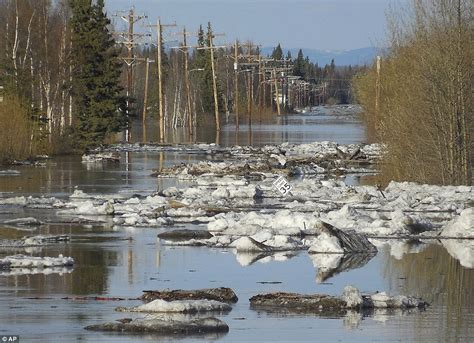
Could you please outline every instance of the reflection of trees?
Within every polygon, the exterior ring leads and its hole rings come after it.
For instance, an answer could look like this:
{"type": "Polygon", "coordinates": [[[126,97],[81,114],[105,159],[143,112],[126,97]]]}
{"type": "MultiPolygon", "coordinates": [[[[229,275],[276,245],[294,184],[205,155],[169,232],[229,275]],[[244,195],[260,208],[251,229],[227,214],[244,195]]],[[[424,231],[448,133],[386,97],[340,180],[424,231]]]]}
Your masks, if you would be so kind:
{"type": "Polygon", "coordinates": [[[117,252],[98,249],[97,246],[89,246],[72,249],[71,254],[79,264],[71,275],[71,294],[99,294],[104,293],[107,289],[108,269],[110,265],[117,265],[117,252]]]}
{"type": "Polygon", "coordinates": [[[15,288],[18,295],[42,296],[55,293],[71,295],[100,294],[106,292],[107,288],[108,270],[108,266],[117,264],[117,251],[107,251],[99,248],[95,245],[75,245],[71,244],[62,249],[55,248],[42,250],[41,256],[56,256],[60,253],[66,256],[72,256],[76,262],[74,269],[71,273],[62,275],[56,274],[47,275],[43,274],[8,276],[3,278],[0,285],[15,288]]]}
{"type": "Polygon", "coordinates": [[[441,246],[431,245],[424,250],[416,254],[405,254],[401,260],[389,258],[386,265],[385,276],[389,281],[390,287],[400,293],[421,296],[433,306],[428,311],[439,311],[439,318],[437,323],[433,323],[433,316],[420,316],[414,317],[415,333],[420,333],[434,325],[441,330],[445,336],[439,336],[440,341],[458,341],[473,334],[469,332],[474,323],[471,315],[474,311],[474,269],[463,268],[458,261],[450,256],[441,246]],[[407,278],[402,280],[399,278],[407,278]]]}

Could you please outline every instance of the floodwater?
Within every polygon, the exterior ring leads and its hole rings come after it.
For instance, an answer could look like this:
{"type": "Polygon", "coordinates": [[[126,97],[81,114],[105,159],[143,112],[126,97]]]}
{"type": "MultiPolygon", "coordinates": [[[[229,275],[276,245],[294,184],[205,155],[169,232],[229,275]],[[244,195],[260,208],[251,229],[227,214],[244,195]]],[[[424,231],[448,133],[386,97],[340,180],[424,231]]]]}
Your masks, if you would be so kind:
{"type": "MultiPolygon", "coordinates": [[[[204,247],[173,247],[161,245],[156,237],[163,228],[115,228],[111,223],[100,226],[78,225],[44,225],[33,234],[68,234],[72,236],[72,243],[19,250],[0,250],[0,257],[17,253],[30,254],[34,256],[72,256],[76,262],[74,268],[48,274],[0,275],[0,335],[7,334],[19,335],[22,342],[38,341],[45,342],[81,341],[136,342],[164,339],[153,335],[133,336],[84,331],[85,326],[127,317],[145,317],[141,314],[114,312],[116,306],[133,306],[141,303],[136,300],[92,300],[85,297],[111,297],[134,298],[140,296],[142,290],[157,289],[231,287],[240,298],[230,313],[215,315],[230,326],[228,334],[174,338],[166,336],[165,341],[293,342],[297,341],[346,342],[388,341],[407,342],[474,342],[474,270],[466,268],[448,254],[440,243],[396,242],[391,249],[387,244],[366,265],[321,279],[322,272],[305,251],[260,258],[254,255],[238,254],[229,249],[212,249],[204,247]],[[348,283],[365,292],[386,291],[392,294],[406,294],[420,296],[432,305],[424,311],[379,311],[363,316],[351,312],[343,317],[322,318],[314,315],[301,315],[255,311],[249,308],[249,298],[259,293],[275,291],[339,294],[348,283]]],[[[76,187],[88,193],[148,193],[174,185],[182,187],[187,185],[171,179],[157,179],[150,177],[151,171],[162,165],[196,161],[206,157],[197,155],[189,156],[177,153],[134,153],[121,156],[128,163],[110,164],[92,169],[80,163],[80,157],[70,156],[55,158],[42,167],[15,167],[21,174],[17,176],[0,176],[0,196],[5,192],[24,195],[42,194],[63,197],[73,192],[76,187]]],[[[252,138],[254,144],[324,140],[334,140],[347,143],[358,143],[364,140],[364,129],[356,118],[337,118],[317,113],[276,118],[268,123],[253,125],[252,138]],[[329,126],[320,132],[310,130],[325,123],[329,126]]],[[[7,218],[31,216],[41,219],[49,215],[41,209],[18,210],[15,214],[8,207],[0,208],[0,222],[7,218]]],[[[0,226],[0,238],[18,238],[32,233],[0,226]]],[[[221,143],[231,144],[236,136],[231,124],[222,131],[221,143]]],[[[198,140],[211,142],[204,134],[198,140]]]]}

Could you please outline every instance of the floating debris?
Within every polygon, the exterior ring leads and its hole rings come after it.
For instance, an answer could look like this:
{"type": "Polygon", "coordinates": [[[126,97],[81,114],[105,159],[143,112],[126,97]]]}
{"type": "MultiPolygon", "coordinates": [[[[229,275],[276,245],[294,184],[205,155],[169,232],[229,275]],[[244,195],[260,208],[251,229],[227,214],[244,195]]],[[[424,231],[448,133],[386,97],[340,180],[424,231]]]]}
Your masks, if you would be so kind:
{"type": "Polygon", "coordinates": [[[39,226],[43,224],[41,221],[35,218],[31,217],[27,217],[23,218],[19,218],[7,220],[4,221],[3,224],[10,225],[29,226],[39,226]]]}
{"type": "Polygon", "coordinates": [[[346,286],[341,297],[317,294],[311,295],[306,295],[294,293],[288,293],[280,292],[257,295],[249,299],[252,308],[260,310],[279,311],[283,311],[299,313],[314,313],[328,315],[332,314],[339,315],[343,315],[347,309],[361,310],[364,309],[389,308],[395,309],[424,308],[429,305],[422,300],[417,298],[399,295],[400,296],[389,296],[384,292],[371,295],[361,295],[358,289],[352,286],[346,286]]]}
{"type": "Polygon", "coordinates": [[[202,230],[177,229],[179,230],[174,230],[168,231],[158,234],[159,239],[172,240],[179,240],[200,239],[208,239],[214,236],[209,231],[203,230],[202,230]]]}

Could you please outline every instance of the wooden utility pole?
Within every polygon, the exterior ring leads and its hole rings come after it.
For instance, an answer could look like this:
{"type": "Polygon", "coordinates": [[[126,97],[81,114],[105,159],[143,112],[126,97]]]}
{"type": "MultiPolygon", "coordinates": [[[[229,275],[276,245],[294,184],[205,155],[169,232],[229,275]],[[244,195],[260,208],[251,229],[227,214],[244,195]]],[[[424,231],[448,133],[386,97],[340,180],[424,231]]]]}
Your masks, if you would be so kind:
{"type": "Polygon", "coordinates": [[[149,75],[149,64],[155,62],[155,60],[151,60],[147,57],[145,60],[146,65],[145,78],[144,100],[143,103],[142,122],[144,125],[146,120],[148,101],[148,95],[149,75]]]}
{"type": "Polygon", "coordinates": [[[277,74],[275,69],[273,70],[274,82],[275,92],[276,96],[277,112],[280,117],[281,114],[280,103],[279,96],[279,92],[277,78],[277,74]]]}
{"type": "Polygon", "coordinates": [[[239,101],[238,80],[239,69],[238,56],[238,42],[236,39],[234,47],[234,83],[235,81],[234,90],[234,104],[236,119],[236,129],[239,129],[239,101]]]}
{"type": "Polygon", "coordinates": [[[162,144],[165,140],[165,133],[164,100],[163,83],[162,60],[162,56],[163,34],[163,27],[175,27],[176,24],[165,25],[161,24],[160,18],[158,18],[156,27],[157,31],[157,53],[158,75],[158,86],[159,108],[159,120],[160,132],[159,139],[162,144]]]}
{"type": "Polygon", "coordinates": [[[179,46],[171,47],[171,49],[177,49],[184,53],[184,84],[186,99],[186,111],[188,114],[188,132],[191,138],[194,134],[194,129],[196,126],[196,119],[192,112],[191,96],[190,85],[190,72],[193,70],[189,70],[189,48],[200,48],[197,46],[187,46],[187,36],[192,33],[187,32],[185,26],[182,33],[183,37],[183,43],[179,46]]]}
{"type": "Polygon", "coordinates": [[[218,103],[217,84],[216,67],[216,63],[214,57],[214,50],[220,48],[227,48],[227,46],[215,46],[213,43],[213,38],[217,36],[221,36],[226,34],[215,34],[213,33],[209,22],[209,27],[208,38],[209,46],[203,46],[197,47],[197,50],[210,50],[211,68],[212,76],[213,92],[214,106],[215,114],[216,130],[220,132],[220,127],[219,108],[218,103]]]}
{"type": "MultiPolygon", "coordinates": [[[[248,121],[250,126],[251,126],[252,120],[252,113],[253,91],[253,67],[250,67],[249,74],[247,75],[247,79],[248,83],[247,84],[247,103],[248,121]]],[[[252,43],[248,41],[247,48],[247,62],[250,66],[251,62],[252,50],[252,43]]]]}
{"type": "Polygon", "coordinates": [[[212,29],[210,29],[208,35],[211,62],[212,76],[213,89],[214,103],[215,114],[216,128],[217,131],[221,131],[220,130],[219,109],[218,104],[217,83],[216,80],[216,70],[215,66],[214,55],[213,37],[212,29]]]}
{"type": "MultiPolygon", "coordinates": [[[[135,15],[133,8],[128,11],[128,16],[124,15],[120,17],[123,20],[128,24],[128,30],[125,32],[114,32],[114,34],[121,36],[123,40],[122,44],[123,43],[127,50],[127,56],[121,58],[125,63],[127,67],[127,71],[126,106],[126,114],[128,119],[130,115],[130,100],[133,96],[133,82],[134,68],[135,64],[139,61],[143,61],[143,58],[137,58],[134,52],[134,48],[138,43],[136,40],[137,37],[143,37],[145,34],[140,34],[134,33],[134,24],[147,16],[139,16],[135,15]]],[[[126,130],[126,141],[130,141],[131,137],[131,128],[129,123],[129,126],[126,130]]]]}
{"type": "Polygon", "coordinates": [[[158,19],[157,24],[157,34],[158,38],[157,47],[157,52],[158,74],[158,86],[159,108],[159,113],[160,139],[160,143],[164,143],[164,98],[163,87],[162,64],[162,27],[160,19],[158,19]]]}
{"type": "Polygon", "coordinates": [[[183,31],[183,47],[185,56],[184,57],[184,77],[186,96],[187,109],[188,113],[188,117],[189,135],[192,137],[194,133],[194,117],[192,112],[191,99],[190,91],[189,70],[189,54],[187,44],[186,32],[186,28],[184,26],[183,31]]]}
{"type": "Polygon", "coordinates": [[[264,89],[265,74],[263,66],[262,57],[263,56],[259,55],[258,58],[259,67],[258,65],[259,75],[259,89],[258,87],[259,95],[259,118],[260,124],[262,121],[263,103],[264,97],[264,93],[263,89],[264,89]]]}

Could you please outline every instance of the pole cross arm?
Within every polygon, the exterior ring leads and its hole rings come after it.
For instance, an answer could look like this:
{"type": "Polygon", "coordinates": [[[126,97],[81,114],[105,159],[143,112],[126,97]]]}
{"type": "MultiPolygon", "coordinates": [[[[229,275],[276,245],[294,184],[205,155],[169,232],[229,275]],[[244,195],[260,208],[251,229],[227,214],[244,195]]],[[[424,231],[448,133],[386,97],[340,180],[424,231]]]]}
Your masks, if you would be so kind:
{"type": "Polygon", "coordinates": [[[213,49],[226,48],[229,46],[213,46],[211,47],[197,47],[197,50],[202,50],[213,49]]]}

